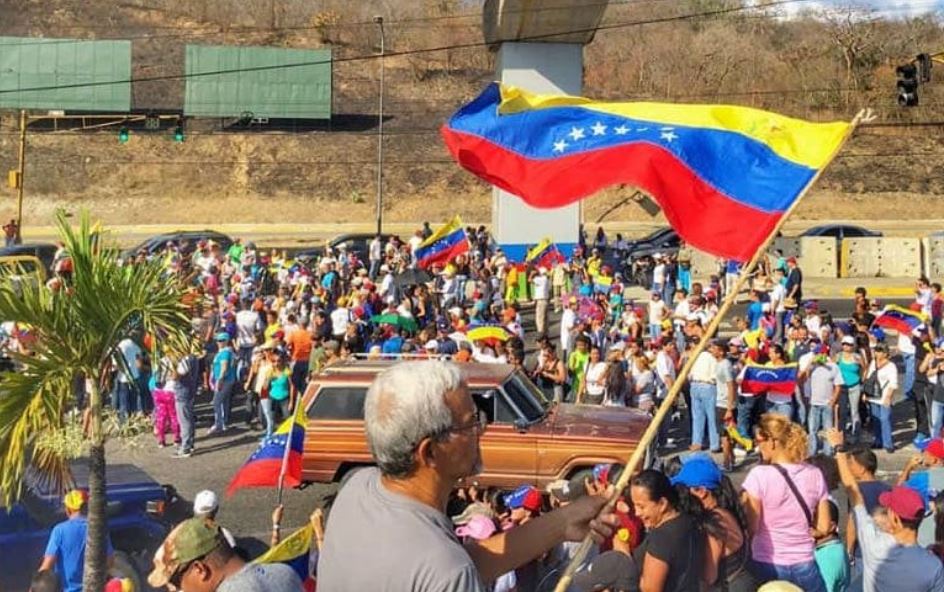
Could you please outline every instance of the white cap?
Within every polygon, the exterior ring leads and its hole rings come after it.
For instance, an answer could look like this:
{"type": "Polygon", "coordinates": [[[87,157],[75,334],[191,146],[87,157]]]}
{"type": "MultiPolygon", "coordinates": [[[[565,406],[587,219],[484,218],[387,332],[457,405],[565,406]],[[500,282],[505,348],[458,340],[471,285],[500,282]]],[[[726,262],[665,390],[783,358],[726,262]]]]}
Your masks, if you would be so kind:
{"type": "Polygon", "coordinates": [[[439,344],[437,340],[434,339],[427,342],[424,347],[427,350],[438,350],[439,344]]]}
{"type": "Polygon", "coordinates": [[[844,344],[855,345],[855,339],[852,335],[847,335],[842,337],[841,343],[844,344]]]}
{"type": "Polygon", "coordinates": [[[193,511],[195,515],[201,515],[208,514],[218,509],[219,503],[217,495],[212,490],[203,490],[198,493],[194,499],[193,511]]]}

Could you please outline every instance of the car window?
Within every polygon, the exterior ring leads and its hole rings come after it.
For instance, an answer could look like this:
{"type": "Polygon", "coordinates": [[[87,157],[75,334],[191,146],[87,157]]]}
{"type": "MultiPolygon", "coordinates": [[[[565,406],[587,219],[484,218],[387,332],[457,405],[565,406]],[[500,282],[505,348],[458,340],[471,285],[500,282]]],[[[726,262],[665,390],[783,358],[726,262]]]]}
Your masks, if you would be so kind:
{"type": "Polygon", "coordinates": [[[503,387],[511,402],[531,422],[537,421],[543,417],[548,403],[543,393],[529,380],[516,371],[509,378],[503,385],[503,387]]]}
{"type": "Polygon", "coordinates": [[[506,400],[502,393],[494,389],[480,391],[473,391],[472,396],[477,408],[484,413],[489,424],[497,423],[502,424],[513,424],[517,416],[506,400]]]}
{"type": "Polygon", "coordinates": [[[308,418],[337,420],[348,419],[363,419],[364,413],[364,405],[367,389],[363,387],[323,387],[316,395],[307,413],[308,418]]]}
{"type": "Polygon", "coordinates": [[[37,273],[38,266],[36,265],[36,261],[31,259],[21,259],[19,260],[9,261],[0,263],[0,276],[4,277],[9,276],[18,276],[29,275],[37,273]]]}
{"type": "Polygon", "coordinates": [[[848,227],[843,229],[843,237],[860,237],[865,236],[861,229],[856,228],[852,227],[848,227]]]}

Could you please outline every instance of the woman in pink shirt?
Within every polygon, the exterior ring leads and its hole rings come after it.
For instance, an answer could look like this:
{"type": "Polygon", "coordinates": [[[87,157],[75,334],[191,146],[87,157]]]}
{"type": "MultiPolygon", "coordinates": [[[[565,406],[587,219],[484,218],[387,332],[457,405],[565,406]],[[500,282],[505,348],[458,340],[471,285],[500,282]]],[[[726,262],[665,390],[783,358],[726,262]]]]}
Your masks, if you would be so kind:
{"type": "Polygon", "coordinates": [[[755,441],[763,462],[749,472],[743,484],[742,501],[752,539],[752,560],[751,571],[760,583],[776,580],[786,580],[809,592],[826,592],[825,585],[814,558],[814,534],[829,530],[828,492],[824,477],[819,469],[802,462],[806,455],[807,435],[803,429],[780,414],[768,413],[762,416],[756,432],[755,441]]]}

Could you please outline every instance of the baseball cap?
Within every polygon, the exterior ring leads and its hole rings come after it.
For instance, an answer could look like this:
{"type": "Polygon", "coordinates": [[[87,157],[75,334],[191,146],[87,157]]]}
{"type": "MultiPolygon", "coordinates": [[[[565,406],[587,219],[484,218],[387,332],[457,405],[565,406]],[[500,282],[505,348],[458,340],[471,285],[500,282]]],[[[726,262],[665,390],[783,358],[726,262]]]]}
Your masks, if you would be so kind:
{"type": "Polygon", "coordinates": [[[219,505],[218,496],[212,490],[202,490],[194,497],[193,512],[195,515],[202,514],[208,514],[218,509],[219,505]]]}
{"type": "Polygon", "coordinates": [[[489,518],[495,518],[495,512],[486,504],[479,502],[475,502],[468,505],[461,514],[452,517],[452,520],[455,525],[463,525],[468,523],[475,515],[482,515],[489,518]]]}
{"type": "Polygon", "coordinates": [[[574,588],[581,592],[594,592],[606,589],[616,592],[627,591],[635,586],[634,582],[638,582],[639,569],[631,557],[619,551],[608,551],[599,555],[590,562],[585,570],[576,573],[572,581],[574,588]]]}
{"type": "Polygon", "coordinates": [[[215,341],[229,341],[230,339],[230,335],[226,332],[220,332],[215,335],[215,341]]]}
{"type": "Polygon", "coordinates": [[[148,577],[148,583],[155,588],[165,587],[182,566],[197,559],[204,557],[220,545],[225,543],[218,525],[208,523],[204,518],[191,518],[180,523],[168,534],[155,557],[154,568],[148,577]]]}
{"type": "Polygon", "coordinates": [[[539,511],[541,507],[542,501],[540,491],[529,485],[523,485],[510,494],[504,496],[503,500],[507,508],[512,510],[522,508],[535,512],[539,511]]]}
{"type": "Polygon", "coordinates": [[[80,489],[73,489],[66,493],[63,499],[64,506],[67,510],[75,512],[80,511],[88,503],[88,492],[80,489]]]}
{"type": "Polygon", "coordinates": [[[721,483],[722,474],[716,463],[711,459],[701,456],[695,456],[684,462],[679,472],[670,480],[673,486],[680,484],[690,487],[703,487],[709,489],[715,489],[719,487],[721,483]]]}
{"type": "Polygon", "coordinates": [[[924,516],[924,503],[920,494],[913,489],[909,487],[899,485],[894,487],[889,491],[881,493],[878,500],[880,505],[894,512],[901,518],[905,520],[914,520],[924,516]]]}
{"type": "Polygon", "coordinates": [[[476,540],[485,540],[494,534],[496,530],[494,520],[482,514],[477,514],[472,516],[467,523],[457,528],[455,532],[458,537],[470,537],[476,540]]]}
{"type": "Polygon", "coordinates": [[[928,508],[928,503],[934,500],[938,493],[937,489],[931,486],[930,476],[929,471],[921,471],[913,474],[909,479],[905,481],[904,485],[916,491],[921,497],[924,504],[925,512],[928,508]]]}
{"type": "Polygon", "coordinates": [[[547,489],[548,493],[561,502],[571,502],[587,494],[586,486],[582,479],[578,475],[568,480],[559,480],[550,484],[547,489]]]}
{"type": "Polygon", "coordinates": [[[852,335],[847,335],[842,338],[841,343],[844,345],[855,345],[855,339],[852,335]]]}
{"type": "Polygon", "coordinates": [[[915,445],[918,449],[936,458],[944,460],[944,441],[940,438],[930,438],[921,442],[916,442],[915,445]]]}

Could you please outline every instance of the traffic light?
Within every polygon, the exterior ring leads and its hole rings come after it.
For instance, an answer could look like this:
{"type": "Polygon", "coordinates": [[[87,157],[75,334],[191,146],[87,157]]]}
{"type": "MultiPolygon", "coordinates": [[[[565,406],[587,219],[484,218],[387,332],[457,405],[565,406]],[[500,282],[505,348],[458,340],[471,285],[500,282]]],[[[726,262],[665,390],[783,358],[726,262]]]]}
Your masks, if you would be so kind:
{"type": "Polygon", "coordinates": [[[919,82],[917,77],[918,73],[918,69],[915,64],[911,63],[900,66],[895,70],[898,77],[897,85],[898,95],[898,104],[903,107],[913,107],[918,105],[918,91],[919,82]]]}
{"type": "Polygon", "coordinates": [[[118,136],[119,142],[123,144],[128,142],[130,138],[130,133],[127,127],[121,127],[118,136]]]}

